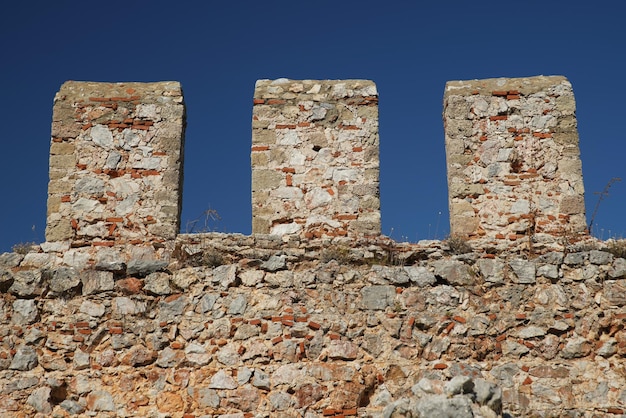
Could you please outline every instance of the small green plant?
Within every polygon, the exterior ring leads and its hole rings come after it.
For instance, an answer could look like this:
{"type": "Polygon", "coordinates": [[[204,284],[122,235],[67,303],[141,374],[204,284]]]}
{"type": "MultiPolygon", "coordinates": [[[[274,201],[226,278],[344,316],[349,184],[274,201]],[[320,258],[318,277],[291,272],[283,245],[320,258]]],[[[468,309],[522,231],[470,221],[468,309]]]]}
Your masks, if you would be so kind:
{"type": "Polygon", "coordinates": [[[460,235],[450,235],[445,241],[448,245],[452,254],[459,255],[469,253],[473,251],[472,247],[469,243],[467,238],[460,235]]]}
{"type": "Polygon", "coordinates": [[[12,246],[12,251],[15,253],[24,255],[32,251],[34,246],[37,245],[35,242],[21,242],[23,243],[18,243],[12,246]]]}

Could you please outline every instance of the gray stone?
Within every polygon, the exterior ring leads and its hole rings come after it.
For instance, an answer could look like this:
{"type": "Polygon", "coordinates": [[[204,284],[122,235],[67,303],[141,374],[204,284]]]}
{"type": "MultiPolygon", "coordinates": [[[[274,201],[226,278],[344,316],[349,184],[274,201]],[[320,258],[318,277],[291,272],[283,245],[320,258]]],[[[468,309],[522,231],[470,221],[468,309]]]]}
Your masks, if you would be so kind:
{"type": "Polygon", "coordinates": [[[260,369],[256,369],[254,372],[253,380],[252,381],[252,385],[260,389],[267,390],[271,389],[270,388],[270,376],[266,373],[260,369]]]}
{"type": "Polygon", "coordinates": [[[561,356],[566,359],[578,358],[583,357],[587,355],[591,352],[591,345],[585,338],[581,337],[573,337],[568,339],[566,344],[561,352],[561,356]]]}
{"type": "Polygon", "coordinates": [[[112,395],[108,391],[102,390],[96,390],[87,395],[87,403],[89,411],[107,411],[112,412],[116,410],[112,395]]]}
{"type": "Polygon", "coordinates": [[[202,366],[207,365],[211,361],[212,357],[206,350],[203,346],[195,343],[190,343],[185,349],[185,360],[193,365],[202,366]]]}
{"type": "Polygon", "coordinates": [[[13,315],[11,319],[12,323],[16,325],[23,325],[30,324],[36,321],[39,312],[37,308],[36,301],[31,299],[16,299],[13,303],[13,315]]]}
{"type": "Polygon", "coordinates": [[[114,282],[113,273],[109,271],[104,271],[89,270],[81,272],[80,277],[82,284],[82,295],[88,295],[95,294],[107,291],[110,291],[114,289],[114,282]]]}
{"type": "Polygon", "coordinates": [[[439,285],[429,290],[427,298],[428,298],[428,303],[434,306],[438,305],[451,307],[458,306],[460,302],[461,295],[454,287],[446,285],[439,285]]]}
{"type": "Polygon", "coordinates": [[[243,367],[239,369],[238,368],[237,377],[237,382],[239,385],[243,385],[247,383],[250,379],[252,376],[253,370],[247,367],[243,367]]]}
{"type": "Polygon", "coordinates": [[[199,387],[189,387],[188,390],[189,395],[193,397],[197,401],[199,406],[205,408],[217,408],[220,404],[220,398],[218,394],[215,390],[207,388],[199,387]]]}
{"type": "Polygon", "coordinates": [[[51,276],[49,280],[50,289],[55,293],[63,293],[73,289],[80,284],[80,279],[75,269],[71,267],[60,267],[53,271],[51,276]]]}
{"type": "Polygon", "coordinates": [[[175,367],[181,362],[177,354],[181,351],[172,350],[170,347],[166,347],[159,351],[158,357],[156,361],[156,365],[163,368],[170,368],[175,367]]]}
{"type": "Polygon", "coordinates": [[[3,388],[2,393],[13,393],[13,392],[30,388],[39,384],[39,378],[36,376],[29,376],[22,378],[18,377],[11,379],[7,381],[3,388]]]}
{"type": "Polygon", "coordinates": [[[436,283],[436,278],[434,274],[426,267],[414,266],[405,266],[404,269],[408,275],[411,283],[420,287],[425,287],[433,285],[436,283]]]}
{"type": "Polygon", "coordinates": [[[376,274],[377,282],[382,283],[405,284],[409,282],[410,278],[408,274],[403,267],[392,267],[388,266],[374,265],[371,270],[376,274]]]}
{"type": "Polygon", "coordinates": [[[564,259],[564,264],[572,266],[579,266],[583,264],[585,258],[585,254],[581,252],[578,252],[574,253],[567,253],[564,259]]]}
{"type": "Polygon", "coordinates": [[[247,324],[241,324],[237,329],[233,337],[234,340],[247,340],[252,337],[259,335],[260,331],[260,327],[255,325],[247,324]]]}
{"type": "Polygon", "coordinates": [[[66,399],[60,403],[60,406],[70,414],[74,415],[83,413],[85,409],[84,406],[77,402],[72,400],[66,399]]]}
{"type": "Polygon", "coordinates": [[[105,185],[103,180],[95,177],[84,177],[77,180],[74,186],[74,191],[78,193],[84,193],[90,195],[97,195],[99,196],[103,194],[105,185]]]}
{"type": "Polygon", "coordinates": [[[44,414],[50,414],[52,411],[52,405],[50,404],[50,400],[51,388],[46,386],[34,390],[27,399],[26,403],[31,406],[37,411],[44,414]]]}
{"type": "Polygon", "coordinates": [[[557,252],[553,251],[539,256],[536,260],[538,264],[549,264],[553,265],[558,266],[563,263],[564,255],[562,252],[557,252]]]}
{"type": "Polygon", "coordinates": [[[237,277],[237,264],[231,264],[229,265],[225,265],[219,266],[213,269],[213,273],[211,281],[214,283],[219,283],[223,288],[227,288],[232,286],[236,283],[237,277]]]}
{"type": "Polygon", "coordinates": [[[444,385],[444,389],[446,394],[453,396],[454,395],[471,393],[474,388],[474,383],[470,377],[462,375],[459,375],[454,377],[444,385]]]}
{"type": "Polygon", "coordinates": [[[485,281],[489,283],[500,284],[504,282],[504,264],[502,261],[495,259],[479,259],[477,263],[479,270],[485,281]]]}
{"type": "Polygon", "coordinates": [[[79,311],[93,317],[100,317],[104,315],[105,311],[105,307],[102,303],[93,302],[89,300],[84,300],[80,307],[79,311]]]}
{"type": "Polygon", "coordinates": [[[520,284],[534,284],[536,281],[536,273],[535,264],[530,261],[520,259],[517,259],[509,261],[509,265],[513,271],[512,282],[520,284]]]}
{"type": "Polygon", "coordinates": [[[609,271],[609,276],[612,278],[622,278],[626,276],[626,259],[622,258],[616,258],[613,263],[612,267],[609,271]]]}
{"type": "Polygon", "coordinates": [[[626,285],[620,281],[609,280],[604,282],[604,295],[609,304],[613,306],[626,306],[626,285]]]}
{"type": "Polygon", "coordinates": [[[81,370],[86,369],[90,367],[90,354],[81,350],[76,350],[74,353],[73,361],[73,365],[75,370],[81,370]]]}
{"type": "Polygon", "coordinates": [[[11,252],[13,253],[1,253],[0,256],[0,266],[7,268],[17,267],[20,263],[24,257],[22,254],[11,252]]]}
{"type": "Polygon", "coordinates": [[[40,270],[21,270],[13,273],[13,282],[8,291],[13,294],[19,297],[31,297],[40,295],[42,292],[42,275],[40,270]]]}
{"type": "Polygon", "coordinates": [[[517,336],[522,339],[528,339],[543,336],[547,333],[541,328],[534,326],[529,326],[521,329],[517,332],[517,336]]]}
{"type": "Polygon", "coordinates": [[[613,260],[613,255],[609,252],[597,250],[593,250],[589,252],[589,262],[593,264],[600,265],[606,265],[610,264],[613,260]]]}
{"type": "Polygon", "coordinates": [[[119,251],[115,249],[106,247],[99,250],[96,256],[96,261],[95,268],[99,270],[117,272],[125,271],[126,265],[119,251]]]}
{"type": "Polygon", "coordinates": [[[38,362],[37,354],[34,348],[29,346],[20,346],[17,350],[10,364],[9,369],[14,370],[26,371],[31,370],[37,366],[38,362]]]}
{"type": "Polygon", "coordinates": [[[394,286],[378,285],[368,286],[361,289],[361,294],[362,298],[361,302],[363,309],[378,310],[383,310],[388,306],[393,305],[396,293],[394,286]]]}
{"type": "Polygon", "coordinates": [[[445,259],[441,260],[438,260],[433,263],[435,275],[440,277],[449,284],[455,286],[463,286],[470,285],[475,283],[475,279],[470,270],[469,266],[462,262],[457,260],[452,260],[445,259]]]}
{"type": "Polygon", "coordinates": [[[269,394],[269,398],[270,403],[272,411],[283,411],[293,406],[294,404],[294,400],[292,396],[285,392],[275,391],[269,394]]]}
{"type": "Polygon", "coordinates": [[[143,277],[155,272],[159,271],[167,267],[168,263],[167,261],[159,260],[155,260],[133,259],[128,262],[127,269],[127,274],[132,276],[136,276],[143,277]]]}
{"type": "Polygon", "coordinates": [[[351,360],[355,360],[358,356],[358,345],[355,344],[349,341],[341,340],[332,340],[328,348],[327,355],[332,359],[351,360]]]}
{"type": "Polygon", "coordinates": [[[503,355],[508,356],[513,356],[520,357],[525,354],[529,353],[529,349],[525,345],[517,343],[518,342],[512,341],[507,340],[502,343],[502,351],[503,355]]]}
{"type": "Polygon", "coordinates": [[[171,275],[167,273],[161,272],[149,273],[145,278],[143,289],[151,294],[160,296],[173,294],[173,291],[170,285],[170,279],[171,275]]]}
{"type": "Polygon", "coordinates": [[[212,310],[215,303],[220,296],[216,294],[207,293],[203,295],[198,304],[196,310],[200,312],[201,313],[206,313],[211,310],[212,310]]]}
{"type": "Polygon", "coordinates": [[[216,374],[212,376],[209,384],[209,388],[214,389],[236,389],[238,386],[237,382],[229,375],[223,370],[219,370],[216,374]]]}
{"type": "Polygon", "coordinates": [[[474,380],[474,393],[476,402],[481,405],[486,405],[499,415],[502,411],[502,390],[494,384],[480,378],[474,380]]]}
{"type": "Polygon", "coordinates": [[[240,355],[237,349],[231,344],[223,347],[217,352],[216,357],[219,362],[227,366],[233,366],[240,362],[240,355]]]}
{"type": "Polygon", "coordinates": [[[610,338],[609,340],[603,341],[601,347],[598,349],[597,354],[601,356],[606,358],[610,357],[616,353],[617,353],[618,344],[616,340],[614,338],[610,338]]]}
{"type": "Polygon", "coordinates": [[[550,279],[558,279],[559,277],[559,271],[557,266],[555,265],[543,265],[537,268],[537,276],[541,276],[550,279]]]}
{"type": "Polygon", "coordinates": [[[180,296],[170,301],[164,300],[159,303],[159,312],[158,317],[160,321],[165,322],[172,322],[177,323],[182,320],[181,316],[190,302],[186,296],[180,296]]]}
{"type": "Polygon", "coordinates": [[[451,398],[448,398],[444,395],[431,395],[418,401],[416,405],[413,409],[413,416],[435,418],[474,418],[471,407],[471,401],[466,396],[459,396],[451,398]]]}
{"type": "Polygon", "coordinates": [[[90,134],[91,138],[95,144],[103,148],[108,149],[113,148],[113,136],[110,130],[106,125],[94,125],[91,129],[90,134]]]}
{"type": "Polygon", "coordinates": [[[273,272],[276,271],[281,270],[286,268],[286,255],[275,256],[277,255],[272,255],[269,259],[261,264],[261,268],[267,271],[273,272]]]}
{"type": "Polygon", "coordinates": [[[245,295],[241,294],[235,297],[229,304],[227,313],[231,315],[243,315],[247,307],[247,299],[245,295]]]}

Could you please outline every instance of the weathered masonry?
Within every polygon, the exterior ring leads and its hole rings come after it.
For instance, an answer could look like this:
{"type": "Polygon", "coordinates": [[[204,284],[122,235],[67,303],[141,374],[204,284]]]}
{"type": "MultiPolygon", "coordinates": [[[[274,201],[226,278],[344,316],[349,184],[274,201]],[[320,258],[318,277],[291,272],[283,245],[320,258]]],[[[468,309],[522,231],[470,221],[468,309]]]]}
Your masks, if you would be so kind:
{"type": "Polygon", "coordinates": [[[574,97],[571,85],[563,76],[539,76],[529,78],[452,81],[446,84],[444,103],[445,142],[447,158],[451,235],[459,235],[497,244],[513,245],[530,237],[534,242],[548,242],[559,236],[583,234],[585,230],[584,190],[579,149],[574,97]]]}
{"type": "Polygon", "coordinates": [[[253,233],[290,234],[297,233],[309,238],[324,236],[380,235],[378,103],[378,93],[373,82],[364,80],[304,81],[278,79],[257,81],[254,96],[252,148],[252,179],[253,233]]]}
{"type": "Polygon", "coordinates": [[[144,83],[101,83],[69,81],[65,83],[55,97],[53,114],[46,238],[48,242],[71,241],[74,246],[85,244],[108,246],[170,240],[176,238],[180,223],[184,121],[184,105],[180,84],[176,82],[144,83]]]}

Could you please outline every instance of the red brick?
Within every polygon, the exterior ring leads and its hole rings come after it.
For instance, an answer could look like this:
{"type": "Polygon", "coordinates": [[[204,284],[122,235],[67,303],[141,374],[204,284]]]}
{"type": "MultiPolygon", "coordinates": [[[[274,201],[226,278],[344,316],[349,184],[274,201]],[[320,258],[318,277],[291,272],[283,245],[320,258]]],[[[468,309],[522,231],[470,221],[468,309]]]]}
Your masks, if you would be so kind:
{"type": "Polygon", "coordinates": [[[288,173],[295,174],[295,168],[289,167],[283,167],[282,170],[282,172],[288,173]]]}
{"type": "Polygon", "coordinates": [[[115,245],[115,242],[113,241],[93,241],[92,244],[92,246],[109,247],[111,247],[115,245]]]}
{"type": "Polygon", "coordinates": [[[278,129],[295,129],[296,127],[296,125],[294,124],[276,124],[275,128],[278,129]]]}
{"type": "Polygon", "coordinates": [[[436,370],[442,370],[447,368],[448,366],[446,364],[442,363],[437,363],[432,367],[436,370]]]}
{"type": "Polygon", "coordinates": [[[277,99],[270,99],[266,101],[266,104],[271,105],[276,105],[285,104],[286,102],[285,100],[277,99]]]}
{"type": "Polygon", "coordinates": [[[321,325],[315,322],[311,321],[308,324],[309,328],[313,329],[314,330],[319,330],[321,327],[321,325]]]}
{"type": "Polygon", "coordinates": [[[520,99],[520,96],[516,94],[509,94],[506,96],[507,100],[516,100],[520,99]]]}
{"type": "Polygon", "coordinates": [[[453,316],[453,318],[452,319],[458,322],[463,324],[466,323],[466,319],[460,316],[453,316]]]}
{"type": "Polygon", "coordinates": [[[252,146],[251,150],[254,152],[257,151],[264,151],[269,150],[269,146],[252,146]]]}
{"type": "Polygon", "coordinates": [[[492,95],[494,96],[498,96],[502,97],[507,96],[508,92],[506,91],[492,91],[492,95]]]}
{"type": "Polygon", "coordinates": [[[355,152],[362,152],[363,150],[363,148],[361,147],[353,147],[352,151],[355,152]]]}
{"type": "Polygon", "coordinates": [[[526,377],[526,378],[523,382],[522,384],[525,385],[529,385],[533,382],[531,378],[530,377],[526,377]]]}
{"type": "Polygon", "coordinates": [[[271,340],[272,344],[276,344],[281,342],[283,341],[283,337],[281,336],[277,336],[279,337],[276,337],[271,340]]]}
{"type": "Polygon", "coordinates": [[[492,121],[505,120],[507,120],[508,116],[506,115],[499,115],[495,116],[491,116],[488,118],[492,121]]]}

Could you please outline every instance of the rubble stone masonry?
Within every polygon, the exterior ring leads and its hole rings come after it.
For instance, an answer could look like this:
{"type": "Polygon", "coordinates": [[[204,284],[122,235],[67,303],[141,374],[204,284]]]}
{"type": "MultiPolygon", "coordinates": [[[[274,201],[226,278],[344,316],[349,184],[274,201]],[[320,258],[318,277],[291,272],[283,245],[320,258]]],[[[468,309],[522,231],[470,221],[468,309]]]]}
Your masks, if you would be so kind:
{"type": "Polygon", "coordinates": [[[546,242],[565,235],[576,235],[585,232],[584,190],[579,149],[574,97],[571,85],[566,78],[559,76],[529,78],[452,81],[446,84],[444,102],[445,145],[447,157],[451,234],[474,238],[500,246],[513,245],[529,238],[536,242],[546,242]]]}
{"type": "Polygon", "coordinates": [[[380,235],[378,103],[378,94],[374,83],[366,80],[301,80],[257,80],[254,96],[252,146],[252,189],[253,233],[291,234],[298,233],[308,238],[324,236],[380,235]]]}
{"type": "Polygon", "coordinates": [[[459,239],[399,244],[379,234],[377,92],[369,81],[259,81],[255,92],[252,148],[254,234],[178,234],[184,111],[179,83],[65,83],[54,104],[47,241],[26,251],[0,254],[0,417],[308,418],[343,417],[615,417],[626,415],[626,261],[623,242],[603,243],[588,237],[574,245],[519,247],[520,235],[530,228],[537,239],[564,228],[584,230],[584,212],[573,97],[569,83],[562,76],[448,83],[445,114],[453,232],[474,238],[471,246],[459,239]]]}
{"type": "Polygon", "coordinates": [[[53,114],[46,238],[48,242],[71,241],[73,246],[88,244],[108,246],[173,239],[178,233],[180,223],[184,121],[184,105],[180,84],[176,82],[144,83],[101,83],[69,81],[65,83],[55,97],[53,114]]]}

